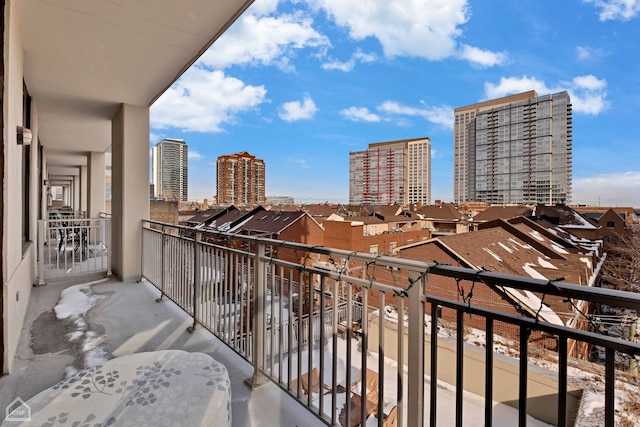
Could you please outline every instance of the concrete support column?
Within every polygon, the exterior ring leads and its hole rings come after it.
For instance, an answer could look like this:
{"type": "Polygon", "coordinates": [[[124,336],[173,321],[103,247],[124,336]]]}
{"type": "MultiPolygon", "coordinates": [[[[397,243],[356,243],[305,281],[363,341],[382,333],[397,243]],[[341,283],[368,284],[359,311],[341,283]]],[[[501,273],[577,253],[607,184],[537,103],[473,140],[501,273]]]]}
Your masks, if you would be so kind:
{"type": "Polygon", "coordinates": [[[81,187],[80,180],[80,176],[76,174],[73,178],[72,183],[73,201],[73,205],[72,205],[75,211],[81,210],[80,203],[80,198],[81,200],[80,193],[81,193],[80,188],[81,187]]]}
{"type": "Polygon", "coordinates": [[[87,174],[87,166],[80,166],[80,202],[79,209],[83,211],[87,212],[87,217],[89,217],[87,199],[88,195],[87,174]]]}
{"type": "Polygon", "coordinates": [[[142,272],[141,256],[142,246],[141,219],[149,219],[150,208],[149,193],[149,108],[123,104],[112,120],[112,268],[113,272],[123,281],[140,280],[142,272]]]}
{"type": "Polygon", "coordinates": [[[105,182],[106,156],[104,152],[89,152],[87,160],[87,189],[88,187],[87,211],[88,217],[94,218],[98,217],[99,213],[105,211],[105,182]]]}

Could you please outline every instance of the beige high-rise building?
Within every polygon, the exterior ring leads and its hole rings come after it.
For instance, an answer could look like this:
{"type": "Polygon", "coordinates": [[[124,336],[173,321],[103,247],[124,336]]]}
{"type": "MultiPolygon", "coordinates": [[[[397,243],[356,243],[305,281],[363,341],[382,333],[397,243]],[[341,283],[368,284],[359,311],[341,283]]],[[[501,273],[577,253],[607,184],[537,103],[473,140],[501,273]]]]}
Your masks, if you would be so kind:
{"type": "Polygon", "coordinates": [[[455,203],[484,202],[488,204],[542,204],[570,203],[572,192],[572,109],[568,92],[538,96],[535,90],[454,109],[454,199],[455,203]]]}
{"type": "Polygon", "coordinates": [[[246,152],[239,153],[219,156],[217,162],[217,202],[221,205],[233,205],[240,207],[252,208],[265,203],[265,166],[264,161],[246,152]]]}
{"type": "Polygon", "coordinates": [[[369,144],[367,151],[350,152],[349,178],[349,204],[400,204],[405,205],[414,203],[429,204],[431,197],[431,150],[429,137],[369,144]]]}
{"type": "Polygon", "coordinates": [[[184,140],[180,139],[165,138],[154,146],[152,152],[152,171],[154,191],[155,197],[163,197],[170,201],[188,201],[188,147],[184,140]]]}

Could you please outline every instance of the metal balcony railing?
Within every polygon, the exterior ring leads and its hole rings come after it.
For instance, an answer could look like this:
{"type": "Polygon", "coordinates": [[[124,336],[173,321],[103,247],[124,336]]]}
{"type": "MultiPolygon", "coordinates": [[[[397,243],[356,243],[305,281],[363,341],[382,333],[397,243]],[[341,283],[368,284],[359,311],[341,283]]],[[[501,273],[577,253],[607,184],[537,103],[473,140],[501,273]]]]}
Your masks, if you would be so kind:
{"type": "Polygon", "coordinates": [[[47,279],[72,275],[104,271],[107,275],[111,275],[111,220],[106,218],[85,218],[84,213],[67,211],[50,212],[50,220],[38,220],[38,284],[44,284],[47,279]]]}
{"type": "MultiPolygon", "coordinates": [[[[151,221],[142,221],[143,276],[160,290],[160,299],[169,298],[193,317],[193,327],[204,326],[254,366],[253,384],[257,386],[269,378],[329,425],[355,425],[373,414],[382,427],[385,413],[397,413],[397,425],[421,426],[438,424],[438,399],[442,397],[439,380],[455,385],[455,422],[462,426],[465,403],[463,393],[466,389],[484,397],[484,425],[493,425],[495,401],[504,402],[517,408],[517,425],[526,426],[528,415],[547,417],[544,421],[561,426],[572,425],[579,396],[570,380],[569,367],[590,363],[575,360],[571,349],[583,346],[603,348],[606,360],[598,368],[604,371],[604,426],[615,426],[615,385],[640,352],[638,343],[590,331],[549,323],[539,316],[545,296],[557,296],[572,302],[574,308],[596,303],[640,311],[640,296],[630,293],[455,267],[247,236],[216,233],[151,221]],[[519,316],[482,307],[471,300],[457,301],[433,295],[430,290],[438,278],[452,278],[457,282],[508,287],[542,294],[541,305],[533,316],[524,312],[519,316]],[[536,335],[556,342],[553,355],[558,371],[542,373],[529,360],[537,350],[529,338],[536,335]],[[505,325],[519,332],[515,358],[496,357],[495,348],[505,325]],[[471,315],[484,321],[482,347],[472,346],[464,340],[471,315]],[[439,316],[445,311],[454,317],[452,338],[443,337],[442,331],[451,325],[439,316]],[[479,379],[480,386],[474,385],[469,376],[479,379]],[[318,260],[324,268],[313,267],[318,260]]],[[[590,326],[589,317],[581,324],[590,326]]]]}

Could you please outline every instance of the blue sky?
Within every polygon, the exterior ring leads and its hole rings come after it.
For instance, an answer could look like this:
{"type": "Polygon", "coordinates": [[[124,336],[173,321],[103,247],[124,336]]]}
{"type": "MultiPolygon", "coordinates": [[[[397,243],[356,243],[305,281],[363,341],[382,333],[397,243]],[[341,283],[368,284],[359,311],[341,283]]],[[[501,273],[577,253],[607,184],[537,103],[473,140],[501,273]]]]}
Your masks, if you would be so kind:
{"type": "Polygon", "coordinates": [[[428,136],[432,144],[432,199],[453,200],[453,109],[485,100],[533,89],[540,95],[568,90],[573,104],[573,203],[640,206],[640,67],[640,0],[393,0],[258,0],[151,108],[151,146],[165,137],[185,139],[189,147],[189,199],[215,197],[215,162],[219,155],[246,151],[266,161],[266,195],[291,196],[299,203],[348,202],[348,152],[366,149],[369,143],[428,136]]]}

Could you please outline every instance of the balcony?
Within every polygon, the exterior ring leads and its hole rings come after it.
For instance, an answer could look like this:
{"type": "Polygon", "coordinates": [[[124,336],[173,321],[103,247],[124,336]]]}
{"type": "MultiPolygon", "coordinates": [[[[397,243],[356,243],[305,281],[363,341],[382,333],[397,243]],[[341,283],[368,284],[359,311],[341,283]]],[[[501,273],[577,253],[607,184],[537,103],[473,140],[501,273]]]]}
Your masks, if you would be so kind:
{"type": "MultiPolygon", "coordinates": [[[[559,296],[586,303],[575,303],[577,317],[580,304],[599,303],[638,310],[640,297],[626,293],[431,264],[241,236],[213,235],[182,228],[170,232],[167,224],[147,222],[143,228],[143,276],[193,317],[193,327],[204,326],[254,367],[253,386],[271,381],[328,425],[354,418],[382,426],[384,416],[375,417],[397,409],[398,425],[434,425],[448,415],[460,426],[481,416],[486,426],[496,422],[496,411],[504,416],[505,407],[515,407],[510,424],[531,425],[535,417],[556,425],[571,425],[579,404],[580,390],[568,375],[568,369],[590,363],[573,358],[579,348],[604,348],[605,398],[603,425],[615,424],[615,384],[621,365],[615,354],[639,354],[640,345],[595,333],[547,323],[539,315],[546,310],[542,302],[535,316],[515,317],[474,305],[428,295],[430,276],[439,276],[474,283],[496,284],[543,294],[559,296]],[[552,356],[557,372],[542,372],[525,358],[504,360],[494,353],[500,338],[494,331],[497,324],[508,324],[518,329],[521,337],[543,336],[555,339],[557,352],[552,356]],[[465,342],[465,316],[479,316],[486,320],[481,349],[465,342]],[[370,390],[365,386],[366,378],[357,385],[357,372],[375,372],[378,389],[370,390]],[[364,396],[376,391],[375,401],[371,408],[364,399],[357,406],[342,405],[355,395],[364,396]],[[317,367],[318,394],[304,387],[305,375],[317,367]],[[454,313],[453,325],[426,314],[445,312],[454,313]],[[316,258],[323,256],[334,269],[312,267],[316,258]],[[484,371],[484,377],[473,385],[470,372],[484,371]],[[485,402],[480,412],[469,402],[478,397],[485,402]],[[440,390],[447,383],[451,385],[452,395],[440,390]],[[438,381],[431,381],[429,372],[438,372],[438,381]],[[508,372],[507,379],[497,377],[503,369],[508,372]],[[449,404],[449,410],[441,411],[441,403],[449,404]],[[405,322],[400,322],[398,313],[405,313],[405,322]],[[545,383],[544,392],[536,388],[545,383]]],[[[516,343],[518,354],[534,355],[539,349],[526,338],[516,343]]]]}
{"type": "Polygon", "coordinates": [[[431,296],[428,289],[442,278],[452,278],[469,289],[489,284],[536,292],[544,296],[560,296],[574,301],[576,319],[590,302],[639,310],[640,298],[634,294],[493,273],[251,237],[207,232],[145,220],[142,227],[143,283],[120,284],[116,279],[98,279],[86,294],[96,299],[96,306],[87,316],[89,326],[85,338],[98,331],[98,339],[81,341],[85,348],[70,344],[65,331],[44,330],[46,318],[61,291],[73,284],[95,280],[82,276],[51,279],[48,285],[36,289],[29,315],[30,327],[22,338],[19,373],[0,380],[0,395],[12,400],[16,392],[26,398],[59,381],[65,373],[65,363],[81,367],[126,354],[171,348],[208,353],[226,366],[231,377],[233,426],[262,425],[264,410],[276,414],[281,425],[361,425],[381,425],[393,410],[397,415],[397,425],[572,425],[581,415],[581,400],[587,400],[584,381],[569,371],[583,370],[580,376],[602,379],[603,383],[592,390],[605,396],[599,425],[615,426],[624,412],[617,389],[636,360],[626,355],[640,355],[640,344],[592,332],[546,322],[544,304],[532,315],[517,317],[475,305],[471,299],[460,301],[431,296]],[[578,349],[592,348],[604,356],[601,365],[577,358],[578,349]],[[509,343],[497,333],[506,325],[516,329],[523,340],[509,343]],[[470,316],[483,318],[484,331],[471,330],[470,316]],[[536,344],[540,338],[555,343],[551,352],[536,344]],[[544,369],[533,362],[542,354],[544,369]],[[325,259],[323,268],[316,268],[318,257],[325,259]],[[59,340],[44,339],[51,332],[59,340]],[[432,380],[431,372],[438,372],[437,381],[432,380]]]}

